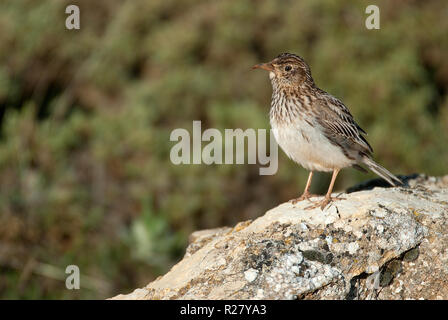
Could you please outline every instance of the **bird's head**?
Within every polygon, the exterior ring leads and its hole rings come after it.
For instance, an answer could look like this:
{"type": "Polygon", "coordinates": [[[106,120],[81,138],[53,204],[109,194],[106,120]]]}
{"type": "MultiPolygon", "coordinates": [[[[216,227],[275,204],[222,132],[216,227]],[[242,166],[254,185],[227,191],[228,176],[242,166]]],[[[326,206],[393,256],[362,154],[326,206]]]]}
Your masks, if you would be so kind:
{"type": "Polygon", "coordinates": [[[305,83],[314,84],[308,64],[299,56],[289,53],[283,53],[271,61],[266,63],[261,63],[252,67],[252,69],[263,69],[269,71],[269,76],[273,85],[286,86],[299,86],[305,83]]]}

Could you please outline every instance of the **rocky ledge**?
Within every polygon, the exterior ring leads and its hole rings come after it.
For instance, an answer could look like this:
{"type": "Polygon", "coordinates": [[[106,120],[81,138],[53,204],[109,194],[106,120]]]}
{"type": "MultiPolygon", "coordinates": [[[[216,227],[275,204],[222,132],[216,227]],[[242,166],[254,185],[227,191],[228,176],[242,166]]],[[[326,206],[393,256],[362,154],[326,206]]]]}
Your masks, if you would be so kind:
{"type": "Polygon", "coordinates": [[[395,188],[384,188],[378,179],[350,189],[342,196],[345,200],[340,200],[325,209],[303,210],[309,203],[304,201],[295,205],[284,203],[255,220],[238,223],[235,227],[200,231],[193,233],[184,258],[168,272],[143,288],[126,295],[118,295],[112,299],[448,299],[448,175],[440,178],[418,175],[402,177],[406,186],[395,188]]]}

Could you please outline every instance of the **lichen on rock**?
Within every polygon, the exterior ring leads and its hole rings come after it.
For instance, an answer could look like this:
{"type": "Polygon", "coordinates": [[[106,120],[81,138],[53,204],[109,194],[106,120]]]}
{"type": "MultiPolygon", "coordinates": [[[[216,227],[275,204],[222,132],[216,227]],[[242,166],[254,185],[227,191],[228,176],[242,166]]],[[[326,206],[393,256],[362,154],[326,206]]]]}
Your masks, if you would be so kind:
{"type": "Polygon", "coordinates": [[[415,175],[404,179],[406,183],[404,187],[392,188],[375,187],[375,182],[364,183],[364,187],[355,187],[341,199],[325,209],[304,210],[308,203],[303,201],[294,205],[285,202],[255,220],[242,222],[233,228],[222,228],[197,232],[193,234],[185,257],[165,275],[130,295],[118,295],[115,299],[406,299],[448,299],[448,187],[448,176],[438,178],[421,175],[415,175]]]}

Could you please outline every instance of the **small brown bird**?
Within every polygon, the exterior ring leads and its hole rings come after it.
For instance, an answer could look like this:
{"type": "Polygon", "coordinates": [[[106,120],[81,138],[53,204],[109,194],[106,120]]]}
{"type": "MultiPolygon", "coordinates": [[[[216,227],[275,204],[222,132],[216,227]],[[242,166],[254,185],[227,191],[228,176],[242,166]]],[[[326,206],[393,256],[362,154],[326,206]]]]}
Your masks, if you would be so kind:
{"type": "Polygon", "coordinates": [[[273,89],[270,113],[270,121],[276,141],[288,156],[294,161],[310,171],[304,192],[301,197],[290,201],[294,203],[310,198],[309,189],[314,171],[333,172],[332,178],[327,194],[323,200],[306,208],[310,209],[319,207],[323,210],[331,201],[336,200],[331,195],[335,180],[340,170],[346,167],[353,167],[362,171],[367,172],[360,164],[364,164],[372,171],[384,179],[393,186],[401,184],[400,180],[387,170],[372,160],[372,148],[364,137],[365,131],[356,123],[347,107],[339,100],[316,86],[312,77],[308,64],[300,57],[294,54],[283,53],[270,62],[255,65],[253,69],[263,69],[269,71],[269,75],[273,89]]]}

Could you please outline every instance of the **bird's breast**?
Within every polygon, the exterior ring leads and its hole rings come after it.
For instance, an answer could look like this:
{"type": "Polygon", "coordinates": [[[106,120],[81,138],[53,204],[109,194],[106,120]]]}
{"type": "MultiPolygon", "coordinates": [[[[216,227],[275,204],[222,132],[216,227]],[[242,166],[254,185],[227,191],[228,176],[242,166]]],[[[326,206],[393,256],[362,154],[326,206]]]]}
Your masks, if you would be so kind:
{"type": "Polygon", "coordinates": [[[352,160],[346,157],[340,147],[334,145],[328,140],[315,122],[313,118],[309,116],[301,115],[295,117],[293,121],[282,121],[271,115],[270,121],[274,136],[278,144],[290,159],[298,163],[308,170],[317,171],[331,171],[337,168],[341,168],[353,165],[352,160]]]}

